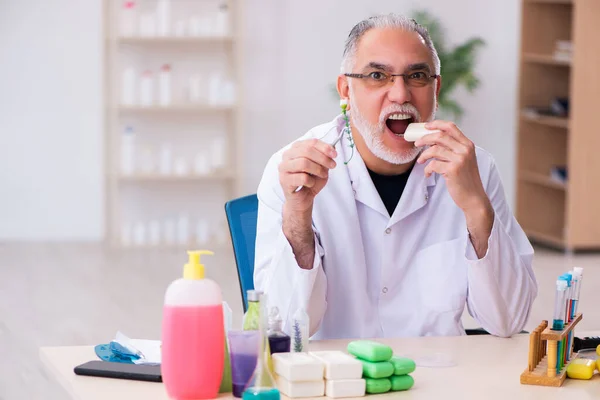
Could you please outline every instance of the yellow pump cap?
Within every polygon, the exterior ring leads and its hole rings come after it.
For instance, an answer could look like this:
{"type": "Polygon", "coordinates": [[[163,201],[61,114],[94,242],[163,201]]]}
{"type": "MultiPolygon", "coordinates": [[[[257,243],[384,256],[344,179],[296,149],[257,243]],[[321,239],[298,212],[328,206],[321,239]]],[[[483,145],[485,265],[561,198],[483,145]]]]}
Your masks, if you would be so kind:
{"type": "Polygon", "coordinates": [[[204,266],[201,262],[201,255],[214,255],[213,251],[203,250],[198,250],[194,251],[187,251],[189,258],[188,263],[184,267],[184,273],[183,275],[184,279],[197,280],[204,279],[204,266]]]}

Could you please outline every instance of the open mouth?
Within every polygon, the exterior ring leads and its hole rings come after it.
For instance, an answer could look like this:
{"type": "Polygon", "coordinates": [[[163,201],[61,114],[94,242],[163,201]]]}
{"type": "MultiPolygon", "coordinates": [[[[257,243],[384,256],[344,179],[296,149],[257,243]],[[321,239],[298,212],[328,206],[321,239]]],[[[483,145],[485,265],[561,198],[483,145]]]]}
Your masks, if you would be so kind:
{"type": "Polygon", "coordinates": [[[403,135],[407,128],[410,123],[414,122],[414,118],[411,114],[401,113],[395,113],[390,115],[389,115],[386,121],[386,125],[389,130],[393,133],[398,136],[403,136],[403,135]]]}

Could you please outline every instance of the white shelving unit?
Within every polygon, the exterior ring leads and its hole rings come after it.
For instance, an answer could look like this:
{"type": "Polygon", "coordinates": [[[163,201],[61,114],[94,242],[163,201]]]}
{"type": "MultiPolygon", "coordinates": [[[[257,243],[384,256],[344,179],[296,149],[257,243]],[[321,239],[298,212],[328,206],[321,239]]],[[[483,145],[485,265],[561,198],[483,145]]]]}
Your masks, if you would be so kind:
{"type": "Polygon", "coordinates": [[[106,188],[106,239],[112,246],[157,249],[198,247],[216,249],[230,248],[223,203],[239,195],[239,160],[240,56],[238,35],[241,0],[105,0],[106,54],[105,76],[106,188]]]}

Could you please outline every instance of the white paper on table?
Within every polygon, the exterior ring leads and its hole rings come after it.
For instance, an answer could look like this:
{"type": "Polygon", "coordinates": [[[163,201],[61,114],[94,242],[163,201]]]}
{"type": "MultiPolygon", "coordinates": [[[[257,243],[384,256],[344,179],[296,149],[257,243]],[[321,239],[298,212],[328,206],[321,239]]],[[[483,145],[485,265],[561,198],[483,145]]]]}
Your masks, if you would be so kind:
{"type": "Polygon", "coordinates": [[[157,340],[131,339],[119,331],[114,340],[134,353],[141,354],[141,358],[132,360],[134,364],[148,364],[157,365],[161,364],[161,341],[157,340]]]}
{"type": "Polygon", "coordinates": [[[133,360],[134,364],[153,364],[157,365],[161,364],[161,341],[157,340],[134,339],[130,339],[130,343],[138,349],[144,356],[144,358],[133,360]]]}

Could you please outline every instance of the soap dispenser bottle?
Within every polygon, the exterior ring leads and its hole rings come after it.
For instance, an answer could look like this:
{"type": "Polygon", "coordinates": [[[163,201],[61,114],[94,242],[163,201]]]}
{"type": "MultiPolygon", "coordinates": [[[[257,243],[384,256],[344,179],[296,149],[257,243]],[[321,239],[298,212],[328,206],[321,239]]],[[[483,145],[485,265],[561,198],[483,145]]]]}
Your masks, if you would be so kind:
{"type": "Polygon", "coordinates": [[[162,360],[161,369],[162,377],[168,396],[173,399],[212,399],[217,397],[224,367],[224,338],[225,338],[221,289],[215,282],[204,277],[204,266],[200,261],[201,255],[214,255],[209,251],[188,251],[189,261],[184,267],[183,278],[173,281],[166,291],[164,305],[162,327],[162,360]]]}

